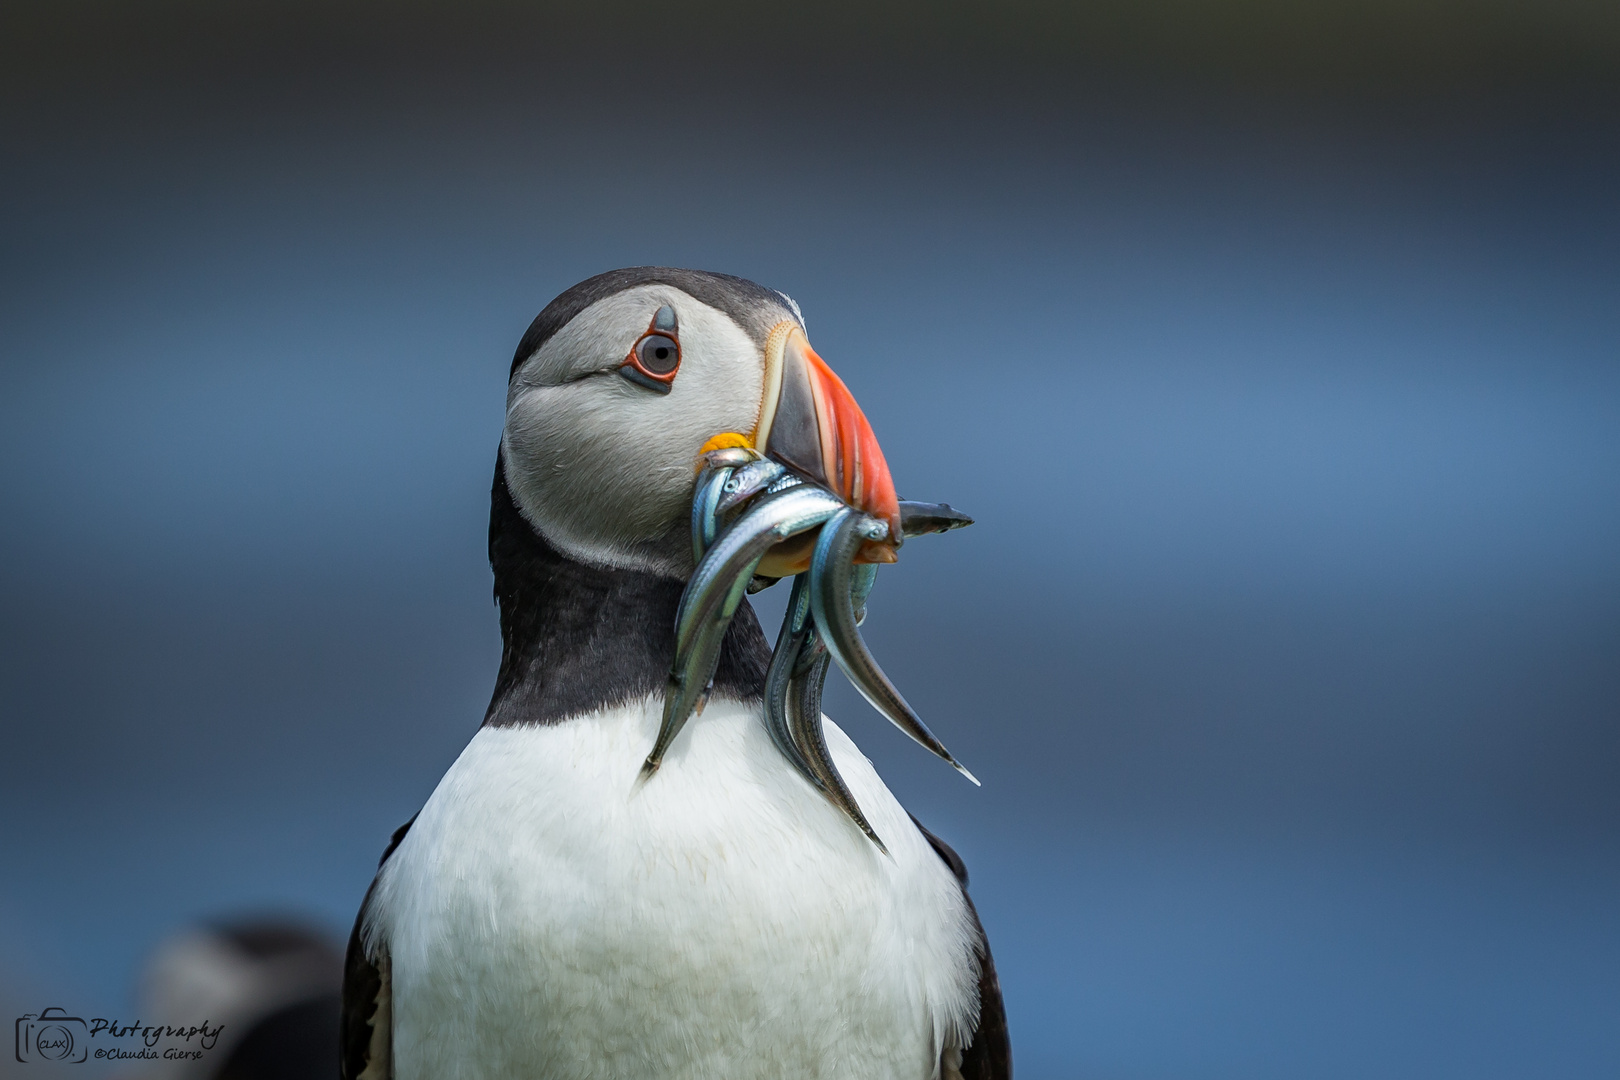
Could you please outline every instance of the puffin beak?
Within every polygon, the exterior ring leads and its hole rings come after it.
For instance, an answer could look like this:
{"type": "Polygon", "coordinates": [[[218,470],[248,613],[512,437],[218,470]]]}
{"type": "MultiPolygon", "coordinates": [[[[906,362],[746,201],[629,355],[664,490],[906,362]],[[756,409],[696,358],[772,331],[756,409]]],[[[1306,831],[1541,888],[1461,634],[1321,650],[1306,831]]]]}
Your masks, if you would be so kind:
{"type": "MultiPolygon", "coordinates": [[[[898,561],[895,552],[903,540],[899,501],[886,461],[871,426],[847,387],[810,345],[801,327],[785,320],[775,327],[767,340],[764,402],[752,443],[762,453],[836,495],[849,506],[888,526],[885,538],[863,542],[855,560],[859,563],[888,563],[898,561]]],[[[800,561],[784,550],[770,561],[783,563],[774,569],[789,570],[800,561]]],[[[803,553],[804,568],[808,568],[809,547],[803,553]]]]}

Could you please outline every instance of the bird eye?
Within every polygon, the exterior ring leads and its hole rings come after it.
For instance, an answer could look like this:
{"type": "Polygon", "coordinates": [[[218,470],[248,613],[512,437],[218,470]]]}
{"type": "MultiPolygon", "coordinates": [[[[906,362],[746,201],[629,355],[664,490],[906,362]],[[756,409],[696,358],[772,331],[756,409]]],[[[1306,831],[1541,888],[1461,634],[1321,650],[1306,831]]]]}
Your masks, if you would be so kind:
{"type": "Polygon", "coordinates": [[[672,306],[663,305],[654,315],[646,332],[636,342],[618,372],[628,381],[663,394],[669,393],[680,364],[681,357],[676,314],[672,306]]]}
{"type": "Polygon", "coordinates": [[[636,347],[636,355],[640,366],[646,373],[656,376],[669,376],[678,368],[680,359],[679,346],[675,339],[661,334],[652,333],[643,337],[636,347]]]}

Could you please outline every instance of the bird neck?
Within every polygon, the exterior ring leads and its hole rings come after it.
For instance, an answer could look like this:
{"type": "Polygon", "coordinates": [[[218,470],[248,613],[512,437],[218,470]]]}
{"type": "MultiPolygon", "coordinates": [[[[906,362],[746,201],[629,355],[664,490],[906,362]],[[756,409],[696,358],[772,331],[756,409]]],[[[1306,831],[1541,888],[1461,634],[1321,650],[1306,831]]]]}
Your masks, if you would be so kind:
{"type": "MultiPolygon", "coordinates": [[[[502,659],[484,725],[550,724],[663,691],[674,659],[674,625],[683,583],[642,571],[589,566],[560,553],[534,529],[517,508],[506,483],[503,463],[498,460],[492,491],[489,551],[503,642],[502,659]]],[[[714,680],[714,695],[744,700],[761,699],[771,651],[750,605],[743,603],[725,636],[714,680]]]]}

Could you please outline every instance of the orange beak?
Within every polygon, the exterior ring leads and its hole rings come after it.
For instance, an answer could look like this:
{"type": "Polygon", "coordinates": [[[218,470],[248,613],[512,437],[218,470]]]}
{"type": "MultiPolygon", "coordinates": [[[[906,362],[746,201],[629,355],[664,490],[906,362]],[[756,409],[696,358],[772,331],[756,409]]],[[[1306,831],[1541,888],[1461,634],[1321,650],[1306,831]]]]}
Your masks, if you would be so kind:
{"type": "Polygon", "coordinates": [[[811,347],[801,327],[786,320],[775,327],[767,341],[764,404],[752,442],[763,453],[841,497],[847,504],[888,525],[888,538],[863,545],[856,562],[896,562],[895,550],[902,540],[898,497],[886,461],[872,428],[847,387],[811,347]]]}

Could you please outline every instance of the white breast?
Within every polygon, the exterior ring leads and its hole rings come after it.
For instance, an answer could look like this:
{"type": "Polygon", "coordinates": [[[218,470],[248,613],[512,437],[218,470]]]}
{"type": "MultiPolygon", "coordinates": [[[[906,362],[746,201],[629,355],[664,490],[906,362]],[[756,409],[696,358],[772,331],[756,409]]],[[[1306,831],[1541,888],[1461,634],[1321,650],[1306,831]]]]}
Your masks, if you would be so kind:
{"type": "Polygon", "coordinates": [[[637,791],[634,778],[658,727],[660,702],[650,700],[549,727],[482,729],[446,775],[380,876],[368,926],[369,940],[386,944],[392,959],[395,1071],[399,1080],[505,1077],[635,1080],[742,1077],[924,1080],[936,1075],[942,1044],[960,1045],[977,1019],[973,924],[958,884],[854,745],[830,722],[826,734],[833,758],[892,857],[886,857],[782,760],[754,708],[718,699],[688,725],[653,778],[637,791]]]}

